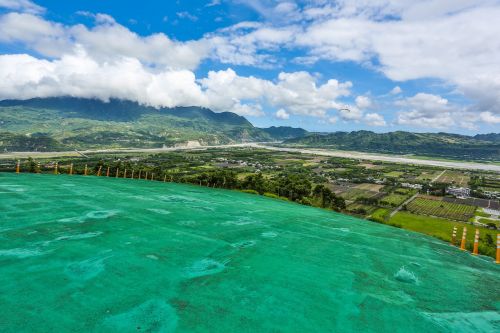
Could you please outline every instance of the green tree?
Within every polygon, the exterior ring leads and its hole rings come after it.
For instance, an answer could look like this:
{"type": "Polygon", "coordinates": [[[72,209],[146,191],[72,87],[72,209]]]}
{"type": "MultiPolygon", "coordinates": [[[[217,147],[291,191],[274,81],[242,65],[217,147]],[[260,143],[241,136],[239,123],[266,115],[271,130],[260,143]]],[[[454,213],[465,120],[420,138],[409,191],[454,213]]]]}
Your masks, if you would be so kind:
{"type": "Polygon", "coordinates": [[[38,172],[40,171],[38,165],[31,156],[30,156],[26,162],[27,167],[29,172],[34,173],[38,172]]]}

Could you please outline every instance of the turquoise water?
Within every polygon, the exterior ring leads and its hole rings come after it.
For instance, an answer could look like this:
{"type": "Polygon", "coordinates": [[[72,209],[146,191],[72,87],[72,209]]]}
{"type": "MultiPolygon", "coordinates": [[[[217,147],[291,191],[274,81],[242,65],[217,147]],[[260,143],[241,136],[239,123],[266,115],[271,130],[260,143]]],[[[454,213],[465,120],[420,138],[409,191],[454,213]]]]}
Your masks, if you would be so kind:
{"type": "Polygon", "coordinates": [[[500,328],[500,265],[495,265],[490,258],[472,256],[435,239],[398,229],[322,210],[237,192],[168,183],[99,177],[0,174],[0,331],[7,332],[425,332],[498,332],[500,328]]]}

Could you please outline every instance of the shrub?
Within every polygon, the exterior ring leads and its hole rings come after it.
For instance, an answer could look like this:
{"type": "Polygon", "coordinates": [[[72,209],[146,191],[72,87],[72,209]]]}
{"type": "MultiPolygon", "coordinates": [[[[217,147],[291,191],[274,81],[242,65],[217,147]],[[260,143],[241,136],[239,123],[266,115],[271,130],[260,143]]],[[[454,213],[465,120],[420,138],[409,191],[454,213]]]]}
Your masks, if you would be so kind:
{"type": "Polygon", "coordinates": [[[277,195],[273,193],[268,192],[264,192],[266,193],[263,193],[263,195],[270,198],[279,199],[285,199],[281,197],[280,197],[277,195]]]}
{"type": "Polygon", "coordinates": [[[242,192],[251,194],[255,194],[258,195],[259,193],[257,191],[249,189],[245,190],[242,190],[242,192]]]}

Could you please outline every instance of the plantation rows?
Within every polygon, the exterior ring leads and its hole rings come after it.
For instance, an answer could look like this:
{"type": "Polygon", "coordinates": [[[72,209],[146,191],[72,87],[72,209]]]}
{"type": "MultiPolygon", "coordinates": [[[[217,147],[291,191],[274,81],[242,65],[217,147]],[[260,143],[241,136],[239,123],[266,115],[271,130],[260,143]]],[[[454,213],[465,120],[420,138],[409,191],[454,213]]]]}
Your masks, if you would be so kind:
{"type": "Polygon", "coordinates": [[[414,200],[407,205],[407,210],[413,213],[418,214],[425,215],[429,215],[463,221],[468,221],[474,214],[476,207],[446,202],[445,201],[431,200],[419,197],[414,200]]]}

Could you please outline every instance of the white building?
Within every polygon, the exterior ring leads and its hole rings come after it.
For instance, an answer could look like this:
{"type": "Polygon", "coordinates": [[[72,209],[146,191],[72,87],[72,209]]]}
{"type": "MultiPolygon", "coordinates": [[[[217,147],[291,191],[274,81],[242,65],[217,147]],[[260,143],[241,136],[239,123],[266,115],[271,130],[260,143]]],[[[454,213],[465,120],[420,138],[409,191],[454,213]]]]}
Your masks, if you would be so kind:
{"type": "Polygon", "coordinates": [[[404,188],[410,188],[414,189],[421,190],[423,186],[420,184],[403,183],[401,183],[401,186],[404,188]]]}
{"type": "Polygon", "coordinates": [[[462,187],[450,187],[446,188],[446,193],[449,194],[453,195],[459,198],[468,198],[470,195],[470,188],[462,187]]]}

